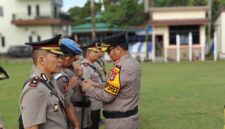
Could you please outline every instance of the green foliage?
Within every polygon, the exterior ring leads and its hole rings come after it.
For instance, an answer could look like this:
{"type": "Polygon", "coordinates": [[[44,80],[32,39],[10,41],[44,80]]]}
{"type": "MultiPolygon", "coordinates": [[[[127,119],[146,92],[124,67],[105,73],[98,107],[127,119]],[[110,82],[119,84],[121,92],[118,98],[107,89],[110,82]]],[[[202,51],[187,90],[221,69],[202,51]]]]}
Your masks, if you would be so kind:
{"type": "Polygon", "coordinates": [[[107,7],[105,11],[103,16],[103,20],[109,24],[114,25],[112,24],[117,25],[123,27],[125,27],[135,25],[139,25],[145,23],[146,19],[147,21],[147,16],[148,15],[144,14],[143,4],[139,4],[137,0],[124,0],[122,1],[113,3],[112,1],[111,5],[107,7]]]}
{"type": "MultiPolygon", "coordinates": [[[[87,3],[85,3],[84,7],[74,7],[69,9],[70,16],[72,17],[75,22],[73,23],[74,25],[81,24],[85,22],[86,22],[85,19],[87,17],[91,16],[91,5],[90,0],[88,0],[87,3]]],[[[101,9],[101,5],[100,4],[95,2],[95,12],[97,12],[101,9]]]]}

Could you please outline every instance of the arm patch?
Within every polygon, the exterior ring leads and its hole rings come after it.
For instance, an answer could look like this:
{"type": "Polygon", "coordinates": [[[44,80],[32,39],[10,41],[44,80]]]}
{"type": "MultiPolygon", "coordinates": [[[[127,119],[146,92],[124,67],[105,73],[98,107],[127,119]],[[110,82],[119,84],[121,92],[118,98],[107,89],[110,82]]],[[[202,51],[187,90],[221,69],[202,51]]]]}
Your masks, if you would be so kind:
{"type": "Polygon", "coordinates": [[[120,79],[120,75],[121,67],[115,66],[111,71],[106,83],[106,84],[104,88],[105,91],[115,96],[118,95],[121,87],[120,79]]]}

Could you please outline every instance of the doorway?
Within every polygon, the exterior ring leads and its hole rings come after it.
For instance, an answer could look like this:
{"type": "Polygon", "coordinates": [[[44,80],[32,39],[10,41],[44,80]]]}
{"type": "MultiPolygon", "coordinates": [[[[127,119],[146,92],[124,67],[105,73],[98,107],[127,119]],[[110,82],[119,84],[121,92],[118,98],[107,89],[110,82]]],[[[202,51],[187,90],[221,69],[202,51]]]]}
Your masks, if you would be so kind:
{"type": "Polygon", "coordinates": [[[163,55],[163,47],[164,49],[163,40],[163,35],[156,35],[155,38],[155,53],[157,57],[162,57],[163,55]]]}

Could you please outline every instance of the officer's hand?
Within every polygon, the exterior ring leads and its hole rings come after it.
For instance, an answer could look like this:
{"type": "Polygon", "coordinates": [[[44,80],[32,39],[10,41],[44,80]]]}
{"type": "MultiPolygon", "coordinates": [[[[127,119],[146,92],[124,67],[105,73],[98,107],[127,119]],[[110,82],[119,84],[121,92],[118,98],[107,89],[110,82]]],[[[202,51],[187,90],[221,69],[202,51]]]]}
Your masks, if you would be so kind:
{"type": "Polygon", "coordinates": [[[82,76],[83,74],[83,69],[81,68],[76,70],[76,75],[78,76],[82,76]]]}
{"type": "Polygon", "coordinates": [[[86,82],[90,84],[90,85],[95,87],[99,87],[100,84],[91,80],[87,80],[83,81],[86,82]]]}
{"type": "Polygon", "coordinates": [[[73,65],[74,71],[77,76],[82,76],[83,74],[83,70],[81,66],[75,62],[71,65],[73,65]]]}
{"type": "Polygon", "coordinates": [[[81,84],[81,88],[83,92],[86,92],[89,88],[90,87],[92,86],[88,83],[89,82],[83,81],[81,84]]]}
{"type": "Polygon", "coordinates": [[[73,88],[77,86],[78,84],[78,77],[74,76],[70,78],[68,86],[73,88]]]}
{"type": "Polygon", "coordinates": [[[74,129],[81,129],[80,126],[80,124],[78,120],[75,125],[74,129]]]}

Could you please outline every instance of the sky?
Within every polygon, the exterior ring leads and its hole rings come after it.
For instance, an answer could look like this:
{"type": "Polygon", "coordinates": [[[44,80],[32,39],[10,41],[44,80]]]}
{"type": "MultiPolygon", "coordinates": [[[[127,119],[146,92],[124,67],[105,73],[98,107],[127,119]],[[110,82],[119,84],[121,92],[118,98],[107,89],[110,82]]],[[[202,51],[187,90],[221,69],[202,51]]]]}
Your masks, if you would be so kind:
{"type": "MultiPolygon", "coordinates": [[[[63,5],[62,10],[66,12],[66,10],[67,12],[69,8],[76,6],[83,7],[87,0],[63,0],[63,5]]],[[[97,2],[100,0],[95,0],[97,2]]]]}
{"type": "Polygon", "coordinates": [[[87,0],[63,0],[63,5],[62,10],[64,11],[68,11],[68,9],[74,6],[78,6],[83,7],[87,0]]]}

